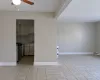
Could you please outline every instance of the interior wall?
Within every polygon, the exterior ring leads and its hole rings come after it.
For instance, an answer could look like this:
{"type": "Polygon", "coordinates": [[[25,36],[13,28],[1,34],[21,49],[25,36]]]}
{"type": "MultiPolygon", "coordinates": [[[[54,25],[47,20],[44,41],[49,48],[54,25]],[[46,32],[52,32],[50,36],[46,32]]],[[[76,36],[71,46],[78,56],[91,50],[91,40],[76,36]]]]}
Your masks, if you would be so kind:
{"type": "Polygon", "coordinates": [[[100,22],[97,22],[96,25],[96,52],[100,53],[100,22]]]}
{"type": "Polygon", "coordinates": [[[66,24],[62,23],[64,24],[59,24],[57,28],[57,44],[59,47],[59,51],[60,53],[73,52],[95,52],[95,41],[96,37],[95,39],[96,33],[96,28],[94,23],[64,23],[66,24]]]}
{"type": "Polygon", "coordinates": [[[94,27],[95,25],[91,23],[73,24],[69,24],[57,23],[56,25],[56,21],[53,18],[53,13],[40,13],[22,12],[0,12],[0,62],[16,62],[16,19],[33,19],[35,22],[34,28],[35,42],[35,62],[55,62],[56,60],[56,45],[60,46],[60,52],[66,52],[64,51],[71,52],[69,51],[80,52],[86,52],[84,51],[94,52],[95,50],[95,27],[94,27]],[[56,32],[56,27],[58,27],[58,31],[56,32]],[[58,33],[57,37],[56,37],[57,32],[58,33]],[[59,41],[58,41],[55,39],[59,39],[59,41]],[[57,45],[56,42],[56,40],[57,41],[57,45]],[[64,43],[61,43],[62,42],[64,43]]]}
{"type": "Polygon", "coordinates": [[[16,62],[16,19],[33,19],[35,22],[34,28],[35,34],[34,33],[35,37],[35,62],[56,62],[56,25],[54,20],[53,19],[53,13],[40,13],[24,12],[0,12],[0,38],[1,36],[0,43],[0,62],[16,62]]]}
{"type": "Polygon", "coordinates": [[[14,22],[12,18],[12,21],[11,18],[9,16],[7,17],[3,15],[0,13],[0,62],[15,62],[16,60],[16,25],[15,27],[16,23],[15,20],[14,22]]]}

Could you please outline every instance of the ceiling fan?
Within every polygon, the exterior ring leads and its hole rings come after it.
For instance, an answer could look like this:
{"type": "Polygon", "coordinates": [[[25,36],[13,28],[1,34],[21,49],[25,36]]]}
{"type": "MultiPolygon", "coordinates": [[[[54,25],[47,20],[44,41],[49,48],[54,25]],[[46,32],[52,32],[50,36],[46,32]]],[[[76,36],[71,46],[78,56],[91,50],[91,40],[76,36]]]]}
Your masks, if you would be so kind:
{"type": "Polygon", "coordinates": [[[34,2],[27,0],[12,0],[12,3],[10,4],[15,5],[20,5],[22,1],[23,2],[26,3],[30,5],[34,5],[34,2]]]}

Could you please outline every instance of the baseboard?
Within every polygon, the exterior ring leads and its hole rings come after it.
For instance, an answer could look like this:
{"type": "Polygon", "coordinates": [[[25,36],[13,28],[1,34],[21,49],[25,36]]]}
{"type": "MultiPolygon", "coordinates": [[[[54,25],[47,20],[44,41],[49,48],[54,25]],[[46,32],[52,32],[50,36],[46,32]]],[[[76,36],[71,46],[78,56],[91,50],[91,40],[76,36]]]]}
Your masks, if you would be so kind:
{"type": "Polygon", "coordinates": [[[57,62],[34,62],[35,67],[36,66],[49,65],[57,65],[55,66],[61,65],[57,62]]]}
{"type": "Polygon", "coordinates": [[[18,64],[15,62],[0,62],[0,66],[16,66],[18,64]]]}
{"type": "Polygon", "coordinates": [[[57,55],[73,55],[78,54],[82,55],[87,54],[93,54],[95,52],[62,52],[57,55]]]}

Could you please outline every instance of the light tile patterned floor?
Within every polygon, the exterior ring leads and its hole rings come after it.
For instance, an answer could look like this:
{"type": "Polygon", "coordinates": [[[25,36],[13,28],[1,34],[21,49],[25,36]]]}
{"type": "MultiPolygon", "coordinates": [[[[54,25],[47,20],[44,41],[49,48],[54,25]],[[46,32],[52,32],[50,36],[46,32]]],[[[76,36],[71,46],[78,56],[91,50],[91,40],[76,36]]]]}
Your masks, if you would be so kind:
{"type": "Polygon", "coordinates": [[[0,80],[100,80],[100,56],[84,55],[68,55],[66,56],[59,56],[58,61],[61,65],[62,66],[40,66],[34,67],[31,65],[19,65],[15,67],[0,67],[0,80]]]}

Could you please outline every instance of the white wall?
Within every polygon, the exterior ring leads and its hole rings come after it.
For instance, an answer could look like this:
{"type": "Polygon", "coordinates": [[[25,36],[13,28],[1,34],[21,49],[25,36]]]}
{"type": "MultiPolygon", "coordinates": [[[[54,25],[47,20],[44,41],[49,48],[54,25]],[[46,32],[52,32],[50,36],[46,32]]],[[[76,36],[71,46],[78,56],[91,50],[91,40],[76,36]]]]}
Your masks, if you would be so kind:
{"type": "Polygon", "coordinates": [[[0,14],[0,62],[15,62],[16,60],[16,29],[15,25],[16,23],[12,20],[11,19],[9,16],[7,17],[0,14]]]}
{"type": "Polygon", "coordinates": [[[60,47],[59,50],[61,53],[66,52],[95,52],[95,41],[96,31],[95,24],[91,23],[68,23],[70,24],[64,23],[66,24],[62,23],[64,24],[59,24],[57,28],[57,35],[58,33],[57,38],[57,45],[60,47]]]}
{"type": "Polygon", "coordinates": [[[56,22],[53,18],[53,14],[51,13],[38,13],[16,12],[0,12],[0,62],[16,62],[16,19],[31,19],[35,20],[35,54],[35,62],[56,62],[56,28],[58,26],[59,30],[58,28],[59,37],[57,37],[59,39],[58,44],[63,47],[61,48],[60,46],[60,52],[71,51],[82,51],[87,52],[87,51],[91,52],[95,50],[95,29],[94,24],[66,24],[60,23],[56,24],[56,22]],[[66,43],[61,43],[61,41],[65,42],[66,43]],[[62,34],[67,34],[67,36],[65,35],[62,34]],[[77,47],[75,46],[76,44],[77,46],[77,47]],[[79,36],[76,36],[77,35],[79,36]],[[65,45],[62,45],[63,44],[65,45]]]}
{"type": "Polygon", "coordinates": [[[53,14],[51,13],[33,13],[29,12],[31,13],[23,12],[0,12],[0,62],[15,62],[16,60],[16,19],[31,19],[35,20],[35,62],[56,62],[56,25],[54,24],[55,22],[53,19],[53,14]]]}
{"type": "Polygon", "coordinates": [[[96,25],[97,26],[96,29],[96,52],[100,53],[100,22],[96,23],[96,25]]]}

